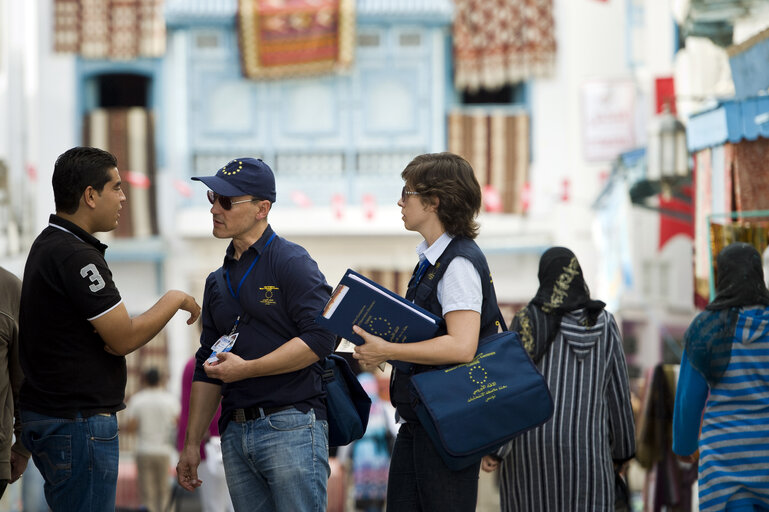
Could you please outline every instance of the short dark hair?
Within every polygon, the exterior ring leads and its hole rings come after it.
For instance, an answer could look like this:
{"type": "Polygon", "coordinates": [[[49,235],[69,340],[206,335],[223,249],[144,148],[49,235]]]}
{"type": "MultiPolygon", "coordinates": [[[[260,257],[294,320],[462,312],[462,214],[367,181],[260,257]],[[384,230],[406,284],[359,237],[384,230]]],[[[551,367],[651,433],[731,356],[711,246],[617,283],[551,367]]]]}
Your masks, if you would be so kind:
{"type": "Polygon", "coordinates": [[[101,149],[90,147],[74,147],[61,154],[56,160],[53,173],[52,181],[56,211],[69,214],[73,214],[78,210],[80,198],[85,189],[89,186],[93,187],[97,192],[101,193],[106,183],[110,181],[109,170],[117,166],[117,160],[114,155],[101,149]]]}
{"type": "Polygon", "coordinates": [[[480,185],[470,164],[464,158],[452,153],[444,152],[418,155],[408,164],[401,174],[408,187],[419,193],[419,197],[423,204],[430,204],[432,198],[437,197],[439,201],[437,215],[445,230],[452,236],[463,236],[473,239],[478,235],[479,226],[475,219],[480,211],[482,198],[480,185]]]}
{"type": "Polygon", "coordinates": [[[153,387],[157,386],[160,381],[160,375],[158,369],[154,367],[150,367],[144,374],[144,381],[148,386],[153,387]]]}

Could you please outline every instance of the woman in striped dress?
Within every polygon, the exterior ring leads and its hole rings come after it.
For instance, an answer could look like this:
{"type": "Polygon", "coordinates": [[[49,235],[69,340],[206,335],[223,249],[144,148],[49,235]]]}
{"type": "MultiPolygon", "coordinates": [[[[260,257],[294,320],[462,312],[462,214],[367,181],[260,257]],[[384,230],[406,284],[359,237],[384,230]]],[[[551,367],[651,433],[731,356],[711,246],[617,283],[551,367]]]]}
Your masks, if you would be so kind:
{"type": "Polygon", "coordinates": [[[745,243],[734,243],[722,250],[717,257],[717,296],[694,320],[685,334],[685,346],[676,393],[673,424],[673,451],[685,460],[692,462],[699,460],[699,506],[701,512],[769,511],[769,292],[765,286],[761,255],[753,246],[745,243]]]}
{"type": "Polygon", "coordinates": [[[485,456],[482,467],[488,471],[500,466],[501,509],[506,512],[569,511],[615,511],[615,468],[633,456],[635,451],[635,431],[625,359],[618,329],[613,316],[604,309],[605,303],[591,299],[577,258],[569,249],[554,246],[542,255],[539,268],[539,288],[533,300],[514,316],[512,329],[520,333],[523,344],[548,383],[555,405],[553,418],[545,424],[514,439],[494,456],[485,456]]]}

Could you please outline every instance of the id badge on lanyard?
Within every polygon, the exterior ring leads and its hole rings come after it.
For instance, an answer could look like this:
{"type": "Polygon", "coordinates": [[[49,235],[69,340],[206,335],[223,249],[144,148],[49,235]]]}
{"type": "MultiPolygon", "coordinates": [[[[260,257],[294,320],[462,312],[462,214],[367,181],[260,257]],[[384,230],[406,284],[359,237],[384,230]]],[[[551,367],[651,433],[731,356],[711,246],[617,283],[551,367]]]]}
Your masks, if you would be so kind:
{"type": "Polygon", "coordinates": [[[234,345],[239,333],[235,332],[241,316],[238,316],[230,333],[222,336],[216,341],[212,347],[212,352],[208,359],[204,362],[208,364],[212,364],[218,361],[217,354],[230,351],[234,345]]]}
{"type": "MultiPolygon", "coordinates": [[[[212,347],[212,353],[204,363],[211,364],[218,361],[217,354],[230,351],[234,345],[239,333],[235,332],[241,317],[238,316],[229,334],[221,336],[212,347]]],[[[236,290],[233,290],[230,281],[230,273],[225,269],[224,272],[229,293],[237,302],[240,291],[246,278],[259,260],[261,253],[258,253],[254,260],[248,268],[240,281],[236,290]]],[[[276,234],[272,233],[261,252],[266,251],[272,241],[276,238],[276,234]]]]}

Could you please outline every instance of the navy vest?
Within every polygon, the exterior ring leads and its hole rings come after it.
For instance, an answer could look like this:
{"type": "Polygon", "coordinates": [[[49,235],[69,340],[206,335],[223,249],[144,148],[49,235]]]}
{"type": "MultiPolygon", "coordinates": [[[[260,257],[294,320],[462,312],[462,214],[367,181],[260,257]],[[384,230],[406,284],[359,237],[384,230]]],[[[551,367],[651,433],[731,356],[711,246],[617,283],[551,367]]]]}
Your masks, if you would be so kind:
{"type": "MultiPolygon", "coordinates": [[[[481,312],[481,323],[479,339],[495,334],[499,329],[499,310],[492,278],[485,256],[473,240],[465,237],[456,237],[449,244],[434,265],[429,265],[420,281],[416,283],[413,274],[405,298],[442,318],[442,307],[437,298],[437,285],[452,260],[456,257],[463,257],[471,262],[481,278],[483,298],[481,312]]],[[[410,388],[411,374],[435,368],[430,366],[414,365],[413,370],[408,373],[393,369],[391,381],[391,401],[401,418],[411,422],[418,421],[411,405],[410,388]]],[[[446,334],[445,326],[436,336],[446,334]]]]}

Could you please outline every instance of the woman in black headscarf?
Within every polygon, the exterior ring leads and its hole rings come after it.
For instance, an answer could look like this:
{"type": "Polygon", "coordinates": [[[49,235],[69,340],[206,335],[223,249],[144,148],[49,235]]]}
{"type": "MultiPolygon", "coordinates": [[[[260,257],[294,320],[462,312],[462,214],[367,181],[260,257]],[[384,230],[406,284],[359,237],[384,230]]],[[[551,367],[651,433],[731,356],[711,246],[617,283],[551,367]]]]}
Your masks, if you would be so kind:
{"type": "Polygon", "coordinates": [[[482,463],[486,471],[495,469],[499,460],[502,511],[575,510],[615,510],[615,465],[632,457],[635,451],[635,432],[625,358],[618,329],[612,315],[605,310],[603,302],[591,299],[579,262],[573,252],[564,247],[553,247],[542,255],[539,268],[539,289],[529,304],[515,315],[511,329],[518,332],[527,351],[548,382],[555,406],[553,418],[549,422],[518,437],[497,453],[497,459],[488,455],[482,463]]]}
{"type": "Polygon", "coordinates": [[[699,458],[699,505],[701,511],[742,510],[769,510],[769,401],[769,291],[765,285],[761,256],[754,247],[746,243],[732,243],[717,255],[717,293],[715,299],[692,322],[684,336],[685,347],[676,392],[673,425],[673,451],[685,460],[693,462],[699,458]]]}
{"type": "Polygon", "coordinates": [[[560,328],[561,320],[565,313],[584,308],[585,312],[584,325],[593,326],[606,305],[601,301],[591,299],[580,266],[573,252],[563,247],[554,247],[547,250],[541,257],[538,274],[540,284],[537,293],[527,306],[516,313],[510,329],[520,334],[524,346],[536,364],[548,350],[560,328]]]}

